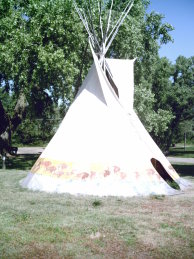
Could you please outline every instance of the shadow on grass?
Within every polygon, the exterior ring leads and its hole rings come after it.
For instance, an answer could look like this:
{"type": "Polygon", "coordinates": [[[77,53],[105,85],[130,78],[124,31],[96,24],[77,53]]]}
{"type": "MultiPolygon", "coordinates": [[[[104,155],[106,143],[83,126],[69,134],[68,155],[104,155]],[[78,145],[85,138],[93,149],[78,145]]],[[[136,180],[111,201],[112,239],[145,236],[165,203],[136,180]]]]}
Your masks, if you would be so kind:
{"type": "MultiPolygon", "coordinates": [[[[39,154],[35,155],[36,154],[26,154],[24,155],[19,155],[12,157],[8,157],[6,160],[6,169],[10,169],[25,170],[30,170],[39,156],[39,154]]],[[[0,158],[0,170],[2,167],[2,161],[0,158]]]]}
{"type": "Polygon", "coordinates": [[[185,156],[189,155],[193,155],[194,158],[194,151],[188,151],[186,150],[185,152],[183,148],[183,150],[177,149],[179,150],[173,150],[169,151],[168,155],[171,156],[178,156],[185,155],[185,156]]]}
{"type": "Polygon", "coordinates": [[[173,166],[176,171],[179,175],[183,177],[186,176],[190,176],[194,177],[194,165],[192,164],[173,164],[173,166]]]}
{"type": "Polygon", "coordinates": [[[193,157],[194,159],[194,146],[189,146],[191,147],[186,147],[186,150],[184,150],[184,147],[176,147],[170,148],[170,150],[168,154],[168,156],[182,157],[186,157],[190,158],[188,157],[192,158],[193,157]]]}

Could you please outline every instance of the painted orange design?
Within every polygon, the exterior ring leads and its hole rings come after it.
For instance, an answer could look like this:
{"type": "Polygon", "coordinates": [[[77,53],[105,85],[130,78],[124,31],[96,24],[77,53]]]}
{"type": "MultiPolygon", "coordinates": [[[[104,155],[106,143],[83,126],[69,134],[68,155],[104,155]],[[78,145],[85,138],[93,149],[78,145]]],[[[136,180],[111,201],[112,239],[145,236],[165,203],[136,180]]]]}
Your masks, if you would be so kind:
{"type": "Polygon", "coordinates": [[[45,161],[45,162],[40,163],[46,167],[48,167],[53,164],[49,161],[45,161]]]}
{"type": "Polygon", "coordinates": [[[109,170],[105,170],[104,177],[106,177],[110,175],[110,171],[109,170]]]}
{"type": "Polygon", "coordinates": [[[47,170],[52,173],[56,171],[56,167],[54,166],[52,166],[47,169],[47,170]]]}
{"type": "Polygon", "coordinates": [[[64,176],[64,172],[60,171],[58,171],[53,174],[56,175],[59,179],[63,174],[64,176]]]}
{"type": "Polygon", "coordinates": [[[155,171],[152,169],[148,169],[146,170],[148,175],[151,176],[155,174],[155,171]]]}
{"type": "Polygon", "coordinates": [[[83,179],[83,180],[89,177],[89,174],[85,172],[79,174],[77,174],[77,177],[83,179]]]}
{"type": "Polygon", "coordinates": [[[126,178],[126,174],[122,172],[120,172],[120,175],[121,179],[125,179],[126,178]]]}
{"type": "Polygon", "coordinates": [[[96,173],[97,172],[91,171],[90,175],[90,179],[93,179],[95,177],[96,173]]]}
{"type": "Polygon", "coordinates": [[[114,173],[116,173],[120,171],[120,168],[118,166],[114,166],[114,173]]]}
{"type": "Polygon", "coordinates": [[[53,177],[60,177],[66,179],[85,179],[90,178],[88,179],[93,179],[98,176],[106,177],[110,176],[112,171],[121,178],[123,179],[128,176],[122,172],[121,171],[120,167],[116,166],[117,165],[112,166],[112,170],[113,171],[109,170],[107,165],[103,165],[99,164],[98,166],[95,164],[89,164],[82,170],[86,170],[80,172],[81,169],[79,168],[77,164],[72,162],[68,162],[53,160],[46,158],[39,158],[32,168],[30,172],[53,177]]]}
{"type": "Polygon", "coordinates": [[[88,173],[84,173],[82,177],[82,179],[85,179],[89,177],[89,174],[88,173]]]}

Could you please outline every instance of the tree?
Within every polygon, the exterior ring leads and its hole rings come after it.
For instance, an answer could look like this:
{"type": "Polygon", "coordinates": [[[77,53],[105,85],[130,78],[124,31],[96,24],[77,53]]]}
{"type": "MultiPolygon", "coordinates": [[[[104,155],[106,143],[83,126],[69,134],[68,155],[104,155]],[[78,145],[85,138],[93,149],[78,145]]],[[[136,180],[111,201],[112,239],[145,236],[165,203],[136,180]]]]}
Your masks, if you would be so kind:
{"type": "Polygon", "coordinates": [[[162,58],[157,61],[153,75],[152,86],[152,92],[154,93],[156,101],[154,105],[154,109],[159,109],[161,108],[168,111],[171,115],[171,119],[169,121],[169,129],[163,134],[156,135],[156,134],[152,132],[153,136],[158,143],[166,149],[168,149],[172,143],[175,143],[180,140],[180,133],[182,126],[180,128],[180,125],[189,120],[192,120],[194,113],[194,98],[192,93],[194,89],[193,78],[193,57],[187,59],[187,58],[181,56],[177,58],[175,65],[173,65],[169,62],[167,58],[162,58]]]}
{"type": "Polygon", "coordinates": [[[168,129],[169,124],[173,117],[172,113],[170,111],[159,108],[158,108],[156,112],[152,107],[156,106],[156,101],[154,93],[148,88],[146,88],[145,84],[140,84],[138,88],[135,89],[135,102],[134,104],[136,108],[135,108],[139,116],[144,123],[144,125],[148,131],[149,132],[150,132],[156,141],[160,144],[161,148],[165,148],[164,147],[160,141],[160,140],[164,135],[168,129]]]}
{"type": "MultiPolygon", "coordinates": [[[[8,95],[11,94],[17,108],[22,106],[23,98],[27,100],[30,117],[39,117],[44,118],[50,114],[54,104],[57,104],[59,100],[66,108],[72,100],[74,95],[75,87],[74,83],[77,78],[81,78],[80,70],[84,71],[83,64],[83,53],[86,54],[84,58],[85,68],[89,65],[85,48],[87,40],[84,36],[78,17],[72,11],[72,1],[66,1],[60,0],[54,1],[36,0],[23,1],[1,0],[0,33],[0,73],[1,87],[8,95]],[[80,62],[82,57],[82,63],[80,62]]],[[[1,102],[2,113],[9,117],[15,112],[9,110],[5,102],[3,107],[1,102]]],[[[16,130],[17,127],[13,126],[9,127],[8,120],[4,121],[7,127],[11,129],[6,135],[10,137],[10,132],[16,130]]],[[[17,112],[21,122],[25,111],[22,111],[22,116],[17,112]]],[[[13,118],[9,123],[16,122],[16,118],[13,118]]],[[[27,108],[26,104],[23,108],[27,108]]]]}
{"type": "MultiPolygon", "coordinates": [[[[10,95],[14,104],[11,111],[5,102],[3,105],[4,113],[12,118],[14,107],[20,100],[19,96],[26,98],[27,102],[22,102],[28,104],[27,119],[32,120],[32,118],[50,118],[59,101],[63,105],[65,112],[78,90],[78,89],[92,62],[85,30],[73,8],[71,0],[58,0],[54,1],[40,0],[1,0],[0,9],[0,73],[1,87],[3,91],[10,95]]],[[[149,0],[135,0],[135,2],[130,15],[122,26],[109,51],[109,56],[120,58],[131,58],[138,57],[135,71],[136,93],[136,99],[141,98],[141,103],[147,103],[147,98],[144,94],[146,89],[148,91],[149,109],[144,109],[145,113],[141,113],[141,107],[135,106],[141,118],[151,132],[159,135],[161,130],[164,132],[168,124],[169,114],[163,107],[157,106],[155,99],[156,98],[152,93],[152,84],[155,65],[158,61],[158,50],[161,44],[167,43],[171,38],[169,32],[173,29],[170,25],[162,22],[163,16],[155,13],[146,14],[146,9],[149,3],[149,0]],[[163,127],[160,127],[161,119],[163,119],[163,127]]],[[[113,16],[116,20],[127,1],[114,1],[113,16]]],[[[110,5],[112,1],[105,1],[105,9],[103,9],[103,18],[106,22],[109,4],[110,5]]],[[[100,21],[93,14],[95,29],[100,21]]],[[[94,4],[93,9],[94,14],[98,6],[94,4]]],[[[78,3],[83,5],[83,1],[78,3]]],[[[20,117],[20,122],[24,118],[20,117]]]]}
{"type": "Polygon", "coordinates": [[[173,113],[174,117],[170,125],[170,129],[168,137],[168,147],[173,142],[177,142],[177,137],[179,134],[180,123],[193,120],[194,114],[194,94],[193,96],[194,90],[194,57],[188,58],[182,57],[184,56],[179,56],[176,61],[175,65],[173,67],[174,70],[172,76],[172,84],[168,91],[167,98],[167,104],[173,113]]]}

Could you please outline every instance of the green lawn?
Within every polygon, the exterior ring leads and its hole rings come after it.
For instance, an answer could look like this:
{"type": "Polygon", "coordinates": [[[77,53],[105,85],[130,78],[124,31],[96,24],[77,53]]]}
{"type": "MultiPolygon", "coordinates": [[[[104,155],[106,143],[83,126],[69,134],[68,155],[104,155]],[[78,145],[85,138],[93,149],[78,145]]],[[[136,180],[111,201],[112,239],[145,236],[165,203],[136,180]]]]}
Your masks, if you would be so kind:
{"type": "MultiPolygon", "coordinates": [[[[194,214],[194,205],[193,201],[194,195],[194,188],[181,195],[171,196],[160,196],[128,198],[107,197],[101,198],[89,196],[73,196],[65,194],[60,195],[34,192],[21,188],[19,181],[26,176],[27,171],[10,169],[0,171],[0,258],[116,258],[176,258],[193,258],[194,250],[194,234],[193,230],[194,214]]],[[[194,178],[190,176],[190,180],[194,183],[194,178]]],[[[17,167],[21,167],[19,160],[17,167]]],[[[36,159],[33,156],[31,163],[36,159]]],[[[25,166],[30,164],[29,160],[25,166]]],[[[184,171],[184,166],[180,169],[184,171]]]]}
{"type": "Polygon", "coordinates": [[[194,145],[190,145],[186,146],[186,148],[184,151],[184,145],[182,144],[178,144],[174,147],[171,147],[169,152],[168,156],[179,157],[194,158],[194,145]]]}
{"type": "MultiPolygon", "coordinates": [[[[31,168],[37,159],[38,159],[39,155],[29,154],[25,154],[27,155],[20,155],[9,157],[6,158],[6,169],[12,169],[23,170],[27,170],[31,169],[31,168]]],[[[0,158],[0,168],[2,168],[2,161],[0,158]]]]}

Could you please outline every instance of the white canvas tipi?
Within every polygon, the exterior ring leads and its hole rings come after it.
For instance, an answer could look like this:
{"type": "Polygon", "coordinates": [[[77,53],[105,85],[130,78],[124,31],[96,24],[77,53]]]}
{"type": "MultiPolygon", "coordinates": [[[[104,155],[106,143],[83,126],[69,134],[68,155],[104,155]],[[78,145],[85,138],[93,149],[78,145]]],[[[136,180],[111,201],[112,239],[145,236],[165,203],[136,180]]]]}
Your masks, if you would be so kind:
{"type": "MultiPolygon", "coordinates": [[[[94,49],[97,45],[95,35],[91,33],[89,26],[80,9],[76,5],[76,8],[90,36],[90,44],[94,62],[74,101],[56,133],[27,176],[22,182],[23,186],[33,190],[62,193],[98,195],[127,196],[158,194],[173,194],[181,191],[171,187],[174,185],[180,189],[184,189],[185,184],[173,168],[169,162],[152,139],[133,110],[133,93],[134,87],[133,72],[134,60],[105,59],[105,55],[111,42],[114,38],[119,27],[128,13],[132,5],[130,3],[122,14],[121,17],[109,36],[105,37],[100,46],[100,52],[95,53],[94,49]]],[[[110,9],[108,20],[110,21],[111,13],[110,9]]]]}

